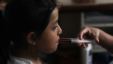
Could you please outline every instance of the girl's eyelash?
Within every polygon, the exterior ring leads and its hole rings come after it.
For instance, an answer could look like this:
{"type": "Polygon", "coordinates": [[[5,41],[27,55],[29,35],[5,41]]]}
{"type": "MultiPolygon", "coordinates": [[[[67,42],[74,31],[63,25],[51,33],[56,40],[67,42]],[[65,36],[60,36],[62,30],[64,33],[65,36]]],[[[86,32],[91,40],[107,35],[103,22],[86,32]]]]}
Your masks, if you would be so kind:
{"type": "Polygon", "coordinates": [[[57,25],[53,27],[52,30],[55,30],[58,26],[57,25]]]}

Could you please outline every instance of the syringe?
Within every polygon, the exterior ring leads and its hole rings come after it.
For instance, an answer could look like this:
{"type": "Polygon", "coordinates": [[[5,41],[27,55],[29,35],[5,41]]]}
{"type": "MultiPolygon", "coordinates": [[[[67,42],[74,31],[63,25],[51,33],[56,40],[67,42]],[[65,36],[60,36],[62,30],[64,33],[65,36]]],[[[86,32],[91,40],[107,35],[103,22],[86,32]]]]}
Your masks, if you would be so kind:
{"type": "Polygon", "coordinates": [[[78,44],[83,43],[91,43],[93,41],[91,40],[85,39],[81,39],[81,40],[78,38],[62,38],[61,37],[60,42],[66,43],[65,42],[78,43],[78,44]]]}

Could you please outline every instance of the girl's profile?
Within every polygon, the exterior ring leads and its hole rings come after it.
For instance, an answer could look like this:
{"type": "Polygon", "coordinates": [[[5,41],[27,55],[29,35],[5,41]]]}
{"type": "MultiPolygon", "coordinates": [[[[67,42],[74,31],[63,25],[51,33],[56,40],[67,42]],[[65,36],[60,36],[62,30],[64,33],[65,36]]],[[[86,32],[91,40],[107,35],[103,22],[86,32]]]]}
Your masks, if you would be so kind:
{"type": "Polygon", "coordinates": [[[4,16],[5,20],[4,25],[5,29],[4,29],[6,37],[5,36],[6,41],[3,43],[4,47],[2,48],[6,50],[1,52],[3,52],[3,58],[1,63],[4,64],[44,64],[43,60],[43,56],[44,54],[48,54],[52,53],[56,50],[59,43],[59,41],[58,43],[60,37],[59,36],[62,32],[62,30],[59,25],[58,22],[58,9],[55,1],[53,0],[12,0],[12,1],[8,3],[5,9],[4,14],[5,14],[4,16]]]}

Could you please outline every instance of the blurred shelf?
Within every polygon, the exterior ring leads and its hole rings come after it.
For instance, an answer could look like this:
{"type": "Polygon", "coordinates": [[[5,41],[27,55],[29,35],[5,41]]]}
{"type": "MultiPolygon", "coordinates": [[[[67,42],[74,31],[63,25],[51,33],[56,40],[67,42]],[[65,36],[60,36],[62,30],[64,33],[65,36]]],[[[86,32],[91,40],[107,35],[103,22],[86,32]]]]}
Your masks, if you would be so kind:
{"type": "Polygon", "coordinates": [[[62,5],[60,9],[62,11],[109,11],[113,10],[113,3],[109,3],[107,4],[81,4],[67,5],[62,5]]]}
{"type": "Polygon", "coordinates": [[[113,27],[113,23],[107,23],[105,24],[85,24],[85,26],[89,26],[100,27],[113,27]]]}

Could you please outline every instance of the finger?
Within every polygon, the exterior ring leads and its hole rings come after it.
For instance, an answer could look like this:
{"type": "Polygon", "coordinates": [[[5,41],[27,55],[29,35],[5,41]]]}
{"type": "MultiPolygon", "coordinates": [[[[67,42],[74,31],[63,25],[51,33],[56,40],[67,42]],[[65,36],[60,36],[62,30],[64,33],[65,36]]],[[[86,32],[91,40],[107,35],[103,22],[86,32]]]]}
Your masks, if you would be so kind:
{"type": "Polygon", "coordinates": [[[88,43],[83,44],[85,45],[86,48],[88,45],[88,43]]]}
{"type": "Polygon", "coordinates": [[[82,47],[85,48],[86,47],[85,44],[82,44],[82,47]]]}
{"type": "Polygon", "coordinates": [[[84,34],[85,34],[89,31],[87,27],[86,29],[83,29],[80,34],[80,39],[83,39],[84,34]]]}
{"type": "Polygon", "coordinates": [[[99,43],[99,39],[100,38],[96,37],[96,42],[99,43]]]}
{"type": "Polygon", "coordinates": [[[97,37],[95,38],[97,43],[99,43],[99,38],[97,37]]]}
{"type": "Polygon", "coordinates": [[[77,45],[81,47],[82,45],[82,43],[80,43],[77,45]]]}
{"type": "Polygon", "coordinates": [[[85,48],[89,45],[87,43],[83,43],[83,47],[85,48]]]}
{"type": "Polygon", "coordinates": [[[81,30],[80,36],[81,41],[82,40],[85,33],[85,30],[84,30],[82,32],[81,30]]]}
{"type": "Polygon", "coordinates": [[[85,48],[89,45],[86,43],[82,43],[78,45],[82,48],[85,48]]]}
{"type": "Polygon", "coordinates": [[[96,37],[97,38],[95,38],[97,42],[98,44],[99,42],[99,36],[100,32],[98,31],[97,30],[96,37]]]}
{"type": "Polygon", "coordinates": [[[85,47],[83,43],[81,43],[77,45],[81,48],[84,48],[85,47]]]}

